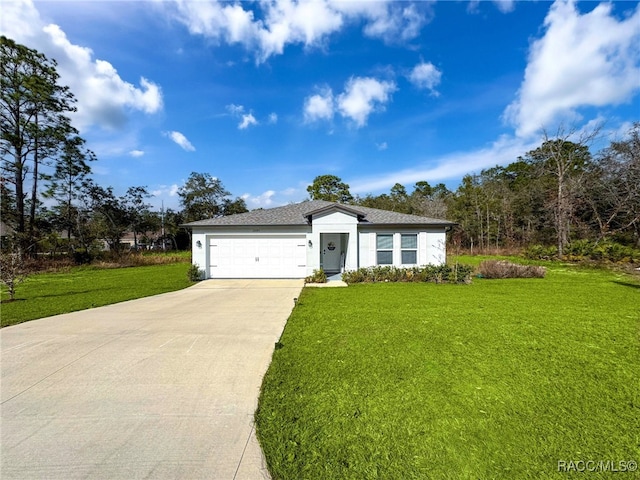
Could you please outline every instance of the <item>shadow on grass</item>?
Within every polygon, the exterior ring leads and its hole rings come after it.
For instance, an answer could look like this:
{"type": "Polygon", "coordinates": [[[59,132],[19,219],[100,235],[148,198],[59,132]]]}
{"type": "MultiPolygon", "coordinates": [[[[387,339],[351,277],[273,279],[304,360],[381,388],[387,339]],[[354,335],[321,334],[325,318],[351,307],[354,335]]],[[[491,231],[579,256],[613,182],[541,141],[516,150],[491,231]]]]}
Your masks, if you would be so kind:
{"type": "Polygon", "coordinates": [[[27,299],[21,298],[16,298],[14,299],[7,299],[0,301],[0,304],[7,304],[17,302],[24,301],[27,299]]]}
{"type": "Polygon", "coordinates": [[[86,294],[94,292],[105,292],[111,290],[116,290],[121,287],[114,286],[109,288],[101,287],[93,289],[89,289],[74,291],[69,291],[57,293],[39,295],[33,298],[51,298],[69,296],[77,295],[86,294]]]}
{"type": "Polygon", "coordinates": [[[613,280],[613,283],[620,285],[637,289],[640,289],[640,284],[623,281],[617,280],[613,280]]]}

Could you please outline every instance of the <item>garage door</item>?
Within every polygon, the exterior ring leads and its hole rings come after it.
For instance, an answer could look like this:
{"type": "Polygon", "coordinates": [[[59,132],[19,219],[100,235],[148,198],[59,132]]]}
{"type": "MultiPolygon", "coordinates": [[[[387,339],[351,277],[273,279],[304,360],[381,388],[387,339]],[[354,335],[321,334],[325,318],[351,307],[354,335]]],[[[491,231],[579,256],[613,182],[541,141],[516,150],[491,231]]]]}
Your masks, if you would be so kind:
{"type": "Polygon", "coordinates": [[[214,237],[210,239],[209,246],[210,260],[209,273],[211,278],[304,278],[306,274],[306,236],[252,236],[214,237]]]}

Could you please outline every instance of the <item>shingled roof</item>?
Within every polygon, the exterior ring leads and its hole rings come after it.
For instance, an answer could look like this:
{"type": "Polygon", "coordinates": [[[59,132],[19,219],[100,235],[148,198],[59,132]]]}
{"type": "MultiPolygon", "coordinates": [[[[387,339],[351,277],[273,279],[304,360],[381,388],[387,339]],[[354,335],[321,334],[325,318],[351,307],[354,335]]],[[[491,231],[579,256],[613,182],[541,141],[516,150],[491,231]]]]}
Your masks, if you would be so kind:
{"type": "Polygon", "coordinates": [[[322,200],[313,200],[269,209],[255,210],[249,212],[191,222],[183,225],[187,227],[220,226],[263,226],[286,225],[305,225],[309,223],[308,216],[319,211],[326,211],[335,206],[343,210],[352,212],[358,216],[360,224],[381,225],[427,225],[452,226],[456,223],[445,220],[406,214],[359,206],[346,205],[322,200]]]}

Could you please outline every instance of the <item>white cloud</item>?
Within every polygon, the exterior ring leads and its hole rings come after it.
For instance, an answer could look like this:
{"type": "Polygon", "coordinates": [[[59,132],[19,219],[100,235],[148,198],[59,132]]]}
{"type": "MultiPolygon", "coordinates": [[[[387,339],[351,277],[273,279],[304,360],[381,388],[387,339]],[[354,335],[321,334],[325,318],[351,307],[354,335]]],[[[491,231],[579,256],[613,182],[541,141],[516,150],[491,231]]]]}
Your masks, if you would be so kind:
{"type": "Polygon", "coordinates": [[[176,195],[179,188],[178,184],[174,184],[170,186],[165,185],[161,185],[156,189],[150,192],[152,196],[157,197],[165,195],[172,196],[176,195]]]}
{"type": "Polygon", "coordinates": [[[244,199],[250,209],[263,208],[272,206],[274,202],[273,198],[277,193],[273,190],[269,190],[257,196],[253,196],[248,193],[243,194],[240,198],[244,199]]]}
{"type": "Polygon", "coordinates": [[[244,111],[244,106],[240,105],[230,104],[226,106],[227,111],[231,114],[234,115],[239,115],[243,113],[244,111]]]}
{"type": "Polygon", "coordinates": [[[258,25],[254,23],[252,11],[245,11],[240,5],[226,4],[215,1],[202,1],[176,0],[173,5],[162,3],[168,7],[172,6],[172,16],[188,27],[191,34],[199,34],[218,41],[225,41],[229,43],[242,43],[256,35],[255,29],[258,25]]]}
{"type": "Polygon", "coordinates": [[[442,74],[431,62],[421,62],[415,66],[407,77],[413,85],[420,89],[429,90],[433,96],[437,96],[438,92],[434,88],[440,83],[442,74]]]}
{"type": "Polygon", "coordinates": [[[343,22],[341,15],[329,6],[328,2],[320,1],[310,1],[276,0],[269,2],[263,2],[262,5],[265,10],[265,21],[259,25],[257,32],[257,39],[259,51],[258,56],[259,60],[263,61],[273,55],[282,54],[287,44],[302,44],[308,47],[319,46],[325,41],[325,36],[339,30],[343,22]]]}
{"type": "Polygon", "coordinates": [[[515,8],[515,0],[494,0],[493,2],[496,6],[501,12],[506,13],[512,12],[515,8]]]}
{"type": "Polygon", "coordinates": [[[287,45],[301,44],[307,48],[322,47],[331,35],[337,33],[348,23],[362,22],[365,35],[382,39],[387,42],[411,40],[419,35],[421,27],[432,18],[432,8],[429,2],[407,4],[386,0],[359,2],[348,2],[333,0],[264,0],[253,4],[246,11],[241,2],[232,4],[217,0],[203,1],[176,0],[162,3],[169,15],[186,26],[190,33],[204,36],[218,42],[242,45],[254,51],[258,62],[262,62],[274,55],[282,54],[287,45]]]}
{"type": "Polygon", "coordinates": [[[545,30],[543,36],[532,43],[524,79],[516,99],[505,111],[505,118],[516,127],[517,134],[521,136],[534,135],[541,128],[553,128],[553,122],[566,120],[573,121],[579,118],[578,108],[586,106],[597,107],[620,104],[630,99],[640,88],[640,27],[640,5],[636,6],[634,13],[621,20],[616,19],[612,13],[613,5],[609,3],[600,3],[590,13],[580,14],[573,1],[557,0],[551,7],[544,22],[545,30]]]}
{"type": "Polygon", "coordinates": [[[163,105],[161,87],[147,79],[141,77],[137,86],[122,79],[115,68],[109,62],[95,58],[91,49],[72,43],[59,26],[53,24],[45,25],[31,0],[3,2],[2,22],[0,28],[1,33],[44,54],[49,58],[55,58],[58,63],[57,71],[60,75],[60,83],[69,86],[76,98],[78,111],[70,115],[76,127],[82,130],[95,126],[110,129],[120,129],[125,125],[131,110],[152,114],[161,110],[163,105]]]}
{"type": "MultiPolygon", "coordinates": [[[[432,16],[431,7],[427,2],[413,3],[391,2],[387,4],[382,3],[383,9],[369,10],[365,16],[369,18],[369,23],[365,26],[364,31],[365,35],[376,38],[380,38],[389,43],[403,42],[416,38],[419,34],[422,27],[429,22],[432,16]]],[[[363,6],[368,3],[373,4],[378,2],[362,2],[363,6]]]]}
{"type": "Polygon", "coordinates": [[[306,123],[325,120],[331,121],[337,110],[342,117],[353,121],[358,128],[366,125],[369,115],[375,111],[384,110],[385,106],[391,99],[391,95],[396,89],[395,83],[390,81],[383,81],[370,77],[352,77],[347,81],[343,92],[335,97],[330,87],[322,87],[318,93],[310,96],[305,99],[303,110],[306,123]]]}
{"type": "Polygon", "coordinates": [[[304,114],[305,122],[312,122],[322,120],[332,120],[334,113],[334,103],[333,94],[330,88],[324,87],[319,93],[306,98],[304,105],[304,114]]]}
{"type": "Polygon", "coordinates": [[[341,115],[354,121],[357,127],[361,127],[366,125],[369,115],[376,110],[383,110],[385,105],[390,99],[391,94],[396,90],[395,83],[386,81],[380,81],[374,78],[368,77],[353,77],[347,82],[344,92],[337,97],[337,105],[341,115]]]}
{"type": "Polygon", "coordinates": [[[195,147],[191,143],[181,132],[175,131],[170,131],[163,134],[169,138],[186,151],[195,151],[195,147]]]}
{"type": "Polygon", "coordinates": [[[376,147],[378,151],[384,151],[388,149],[388,146],[387,142],[384,142],[380,143],[376,143],[376,147]]]}
{"type": "MultiPolygon", "coordinates": [[[[243,105],[230,104],[225,107],[230,114],[230,115],[240,120],[237,128],[243,130],[252,125],[259,125],[259,123],[251,111],[247,113],[243,105]]],[[[277,115],[273,112],[268,118],[268,123],[277,123],[277,115]]]]}
{"type": "Polygon", "coordinates": [[[166,210],[167,208],[174,209],[179,209],[180,207],[176,199],[180,187],[176,183],[171,185],[159,185],[157,189],[153,190],[150,192],[152,196],[161,200],[161,202],[154,202],[157,209],[164,207],[166,210]]]}
{"type": "Polygon", "coordinates": [[[129,153],[130,156],[136,158],[142,157],[143,156],[145,152],[141,150],[137,150],[131,150],[129,153]]]}
{"type": "Polygon", "coordinates": [[[237,128],[242,130],[247,128],[252,125],[258,125],[258,121],[255,118],[251,113],[247,114],[242,115],[242,119],[237,128]]]}
{"type": "Polygon", "coordinates": [[[478,150],[467,152],[458,152],[435,159],[430,160],[422,166],[393,172],[388,171],[374,176],[353,181],[348,181],[351,193],[364,194],[390,189],[395,183],[410,185],[423,180],[431,182],[442,181],[449,179],[455,179],[472,172],[479,172],[483,169],[510,163],[527,152],[536,148],[539,144],[539,140],[527,142],[520,138],[503,136],[488,147],[478,150]]]}
{"type": "Polygon", "coordinates": [[[268,119],[268,123],[271,124],[276,124],[278,121],[278,115],[274,112],[273,112],[269,114],[268,119]]]}
{"type": "MultiPolygon", "coordinates": [[[[494,5],[503,13],[508,13],[512,12],[515,8],[515,0],[493,0],[494,5]]],[[[468,3],[467,10],[468,13],[479,13],[479,5],[481,0],[472,0],[468,3]]]]}

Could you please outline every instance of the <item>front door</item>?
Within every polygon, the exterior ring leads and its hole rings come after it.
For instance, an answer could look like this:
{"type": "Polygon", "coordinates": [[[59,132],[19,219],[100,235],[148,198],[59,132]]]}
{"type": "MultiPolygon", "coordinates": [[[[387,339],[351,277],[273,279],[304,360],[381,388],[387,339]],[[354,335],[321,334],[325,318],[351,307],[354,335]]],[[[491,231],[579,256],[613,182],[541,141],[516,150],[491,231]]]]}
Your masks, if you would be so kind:
{"type": "Polygon", "coordinates": [[[321,266],[325,272],[340,272],[341,246],[341,235],[338,233],[326,233],[321,235],[321,241],[322,247],[321,256],[321,266]]]}

